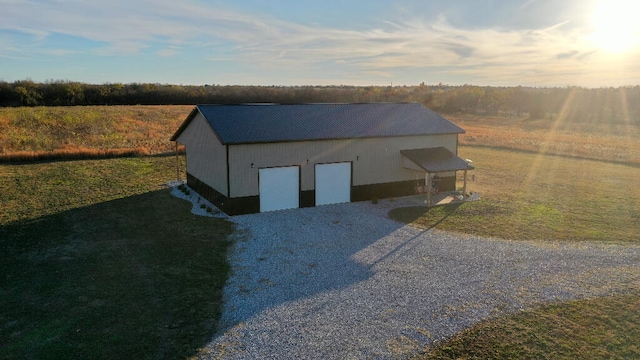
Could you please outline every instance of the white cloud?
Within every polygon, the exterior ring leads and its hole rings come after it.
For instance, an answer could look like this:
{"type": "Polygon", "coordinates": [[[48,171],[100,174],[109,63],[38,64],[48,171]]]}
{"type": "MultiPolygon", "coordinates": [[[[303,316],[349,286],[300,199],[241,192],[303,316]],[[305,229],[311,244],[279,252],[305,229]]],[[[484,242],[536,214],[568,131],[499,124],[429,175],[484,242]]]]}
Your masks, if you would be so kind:
{"type": "MultiPolygon", "coordinates": [[[[566,26],[567,20],[545,28],[519,29],[489,28],[468,29],[451,26],[443,15],[431,23],[421,19],[384,19],[364,30],[310,26],[266,16],[224,9],[201,2],[158,0],[114,0],[107,2],[88,2],[77,0],[53,1],[0,1],[3,11],[0,15],[0,28],[21,32],[33,37],[33,44],[0,43],[0,53],[11,47],[14,54],[21,50],[31,52],[51,34],[62,34],[106,44],[98,49],[87,50],[96,55],[134,54],[148,50],[161,57],[187,56],[195,51],[214,62],[244,63],[255,69],[279,72],[302,71],[313,72],[316,77],[335,78],[337,74],[362,74],[362,82],[370,81],[367,76],[387,79],[403,76],[402,71],[425,75],[437,68],[440,75],[466,76],[486,83],[521,84],[545,83],[557,85],[574,84],[578,82],[600,84],[609,76],[609,81],[624,81],[621,76],[639,82],[636,52],[625,56],[627,72],[608,74],[617,58],[607,57],[594,49],[585,30],[566,26]]],[[[68,56],[73,51],[57,48],[43,51],[68,56]]],[[[522,6],[528,8],[536,5],[533,0],[522,6]]]]}
{"type": "Polygon", "coordinates": [[[174,46],[170,46],[156,52],[156,56],[157,55],[161,57],[171,57],[180,54],[181,50],[179,47],[174,46]]]}
{"type": "Polygon", "coordinates": [[[46,49],[42,51],[45,55],[46,54],[54,56],[61,57],[69,56],[77,54],[77,52],[75,51],[63,49],[46,49]]]}

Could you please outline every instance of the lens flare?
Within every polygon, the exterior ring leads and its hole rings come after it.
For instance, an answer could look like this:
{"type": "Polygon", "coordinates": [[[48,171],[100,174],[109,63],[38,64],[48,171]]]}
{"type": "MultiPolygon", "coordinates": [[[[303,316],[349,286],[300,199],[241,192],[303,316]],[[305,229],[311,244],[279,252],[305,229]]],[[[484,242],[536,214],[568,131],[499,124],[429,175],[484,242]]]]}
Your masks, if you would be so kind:
{"type": "Polygon", "coordinates": [[[598,2],[594,9],[592,16],[592,25],[594,29],[592,36],[592,40],[597,47],[603,50],[614,53],[625,53],[640,45],[640,21],[638,21],[637,16],[640,11],[640,2],[633,0],[603,0],[598,2]]]}

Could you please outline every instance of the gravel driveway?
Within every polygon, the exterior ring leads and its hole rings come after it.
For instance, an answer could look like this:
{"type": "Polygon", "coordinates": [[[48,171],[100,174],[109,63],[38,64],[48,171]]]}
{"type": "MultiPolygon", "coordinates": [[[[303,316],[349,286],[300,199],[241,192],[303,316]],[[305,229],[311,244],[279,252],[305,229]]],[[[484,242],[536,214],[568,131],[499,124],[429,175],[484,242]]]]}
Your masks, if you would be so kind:
{"type": "Polygon", "coordinates": [[[527,308],[537,303],[612,294],[640,286],[640,247],[583,243],[577,244],[520,242],[496,240],[432,230],[422,230],[402,225],[387,218],[388,211],[395,207],[415,205],[410,197],[394,201],[385,200],[375,205],[368,202],[351,203],[230,217],[240,229],[230,255],[233,272],[225,289],[225,304],[220,332],[203,351],[201,358],[248,359],[377,359],[407,358],[425,346],[454,334],[487,317],[527,308]]]}

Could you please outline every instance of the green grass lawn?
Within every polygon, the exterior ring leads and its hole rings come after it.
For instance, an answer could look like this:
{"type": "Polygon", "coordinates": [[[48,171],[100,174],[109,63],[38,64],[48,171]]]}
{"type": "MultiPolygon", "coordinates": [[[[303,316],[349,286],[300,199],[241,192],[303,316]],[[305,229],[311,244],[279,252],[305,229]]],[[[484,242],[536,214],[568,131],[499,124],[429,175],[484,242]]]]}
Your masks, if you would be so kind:
{"type": "Polygon", "coordinates": [[[640,293],[635,293],[587,300],[583,300],[542,306],[536,309],[509,316],[482,322],[446,341],[424,351],[417,359],[425,360],[438,359],[603,359],[640,359],[640,293]]]}
{"type": "MultiPolygon", "coordinates": [[[[211,337],[220,314],[221,292],[229,270],[224,258],[233,226],[224,220],[192,216],[189,211],[191,205],[170,195],[163,185],[175,177],[175,160],[171,156],[25,164],[0,164],[0,243],[4,252],[0,262],[0,358],[147,358],[151,359],[192,357],[211,337]]],[[[416,207],[391,211],[390,216],[414,225],[512,239],[638,243],[640,239],[640,168],[583,160],[473,147],[461,147],[460,156],[473,159],[477,181],[468,183],[468,190],[481,193],[481,201],[462,205],[427,209],[416,207]]],[[[531,311],[486,321],[427,352],[423,358],[607,358],[639,357],[637,340],[640,329],[638,293],[544,306],[531,311]]]]}
{"type": "Polygon", "coordinates": [[[390,218],[424,228],[436,227],[440,229],[513,240],[547,240],[615,242],[638,243],[640,239],[640,167],[630,166],[587,160],[476,147],[460,147],[460,156],[474,160],[476,181],[467,183],[467,190],[480,193],[482,199],[476,202],[432,208],[416,207],[396,209],[390,212],[390,218]]]}
{"type": "Polygon", "coordinates": [[[145,359],[182,358],[191,356],[212,337],[220,314],[222,290],[227,277],[228,267],[225,256],[233,226],[225,220],[194,216],[190,212],[191,204],[172,196],[161,185],[175,178],[174,158],[169,157],[138,158],[61,162],[20,165],[0,165],[0,199],[3,206],[0,218],[0,239],[3,255],[0,259],[0,358],[77,359],[103,359],[136,358],[145,359]]]}

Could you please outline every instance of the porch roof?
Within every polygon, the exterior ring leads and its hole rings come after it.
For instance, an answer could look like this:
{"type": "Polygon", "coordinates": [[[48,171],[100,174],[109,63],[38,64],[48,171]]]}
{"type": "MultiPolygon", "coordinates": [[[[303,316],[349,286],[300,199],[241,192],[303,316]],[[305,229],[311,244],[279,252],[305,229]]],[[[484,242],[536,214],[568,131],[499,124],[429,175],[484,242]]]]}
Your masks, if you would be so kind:
{"type": "Polygon", "coordinates": [[[406,150],[400,150],[401,154],[416,165],[428,172],[432,173],[474,169],[473,166],[444,147],[436,147],[434,148],[429,148],[406,150]]]}

